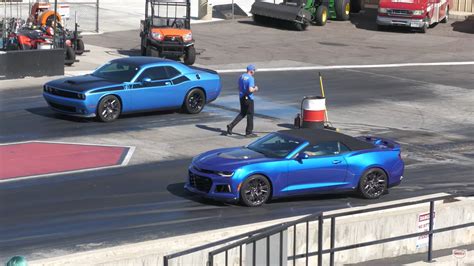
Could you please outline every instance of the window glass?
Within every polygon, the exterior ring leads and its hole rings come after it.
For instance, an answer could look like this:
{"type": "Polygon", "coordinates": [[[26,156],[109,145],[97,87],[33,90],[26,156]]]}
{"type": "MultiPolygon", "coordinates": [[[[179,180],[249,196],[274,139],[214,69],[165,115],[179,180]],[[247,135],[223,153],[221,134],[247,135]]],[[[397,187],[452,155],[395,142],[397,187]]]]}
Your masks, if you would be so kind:
{"type": "Polygon", "coordinates": [[[281,134],[272,133],[254,142],[247,146],[248,149],[264,154],[267,157],[271,157],[282,158],[286,156],[301,144],[300,140],[281,134]]]}
{"type": "Polygon", "coordinates": [[[143,71],[137,81],[141,81],[145,78],[149,78],[153,81],[167,79],[167,73],[165,67],[152,67],[143,71]]]}
{"type": "Polygon", "coordinates": [[[182,74],[175,68],[170,66],[167,66],[166,69],[168,74],[168,78],[170,78],[170,79],[178,76],[182,74]]]}
{"type": "Polygon", "coordinates": [[[336,155],[351,151],[342,143],[337,141],[329,141],[327,142],[322,142],[315,145],[310,145],[305,148],[303,152],[307,154],[308,156],[312,157],[317,156],[321,156],[336,155]]]}
{"type": "Polygon", "coordinates": [[[93,72],[92,75],[98,77],[108,80],[119,82],[129,82],[136,74],[139,70],[139,67],[118,62],[109,63],[101,67],[93,72]]]}

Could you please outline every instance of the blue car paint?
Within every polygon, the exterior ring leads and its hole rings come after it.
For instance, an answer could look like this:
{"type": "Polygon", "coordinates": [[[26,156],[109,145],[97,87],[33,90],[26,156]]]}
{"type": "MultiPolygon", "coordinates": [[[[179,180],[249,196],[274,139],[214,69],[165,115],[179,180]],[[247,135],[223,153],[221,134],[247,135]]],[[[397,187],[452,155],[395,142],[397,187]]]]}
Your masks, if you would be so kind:
{"type": "MultiPolygon", "coordinates": [[[[53,110],[65,114],[84,117],[95,117],[98,104],[102,98],[108,95],[113,95],[118,97],[122,105],[121,114],[154,110],[176,109],[181,107],[184,101],[186,95],[192,88],[202,88],[206,97],[206,103],[212,102],[219,96],[221,89],[221,83],[219,75],[195,68],[191,68],[185,65],[175,61],[145,57],[131,57],[126,59],[133,61],[140,65],[140,69],[130,82],[126,82],[120,83],[107,80],[90,75],[86,75],[75,77],[68,77],[55,80],[49,82],[44,85],[44,89],[47,87],[59,90],[68,94],[80,94],[85,95],[85,100],[57,95],[48,92],[44,90],[43,96],[53,110]],[[136,81],[140,74],[148,68],[158,66],[172,66],[182,73],[173,79],[185,77],[189,80],[176,85],[172,81],[165,80],[170,83],[164,86],[156,87],[136,88],[141,82],[136,81]],[[54,104],[76,109],[77,110],[73,112],[63,109],[55,108],[54,104]]],[[[117,59],[112,61],[116,61],[122,59],[117,59]]]]}
{"type": "Polygon", "coordinates": [[[304,142],[284,158],[269,158],[262,155],[255,155],[255,152],[244,147],[218,149],[206,152],[195,157],[188,170],[192,173],[213,179],[212,186],[208,193],[199,190],[191,186],[188,176],[185,185],[185,189],[202,196],[218,200],[233,201],[238,201],[240,197],[239,192],[239,187],[246,178],[257,174],[267,177],[272,187],[272,198],[276,198],[331,191],[348,191],[357,189],[360,179],[364,172],[372,168],[382,168],[388,175],[388,188],[400,184],[404,169],[404,163],[400,156],[400,145],[390,140],[382,139],[386,142],[390,142],[391,146],[377,145],[372,149],[366,150],[352,151],[338,155],[322,156],[300,160],[296,158],[297,154],[307,146],[309,142],[304,142]],[[229,159],[220,157],[219,154],[236,153],[249,158],[247,159],[229,159]],[[235,172],[231,177],[223,177],[214,173],[204,173],[197,169],[204,169],[216,172],[235,172]],[[230,185],[231,193],[216,192],[217,185],[230,185]],[[336,163],[333,161],[341,161],[336,163]]]}

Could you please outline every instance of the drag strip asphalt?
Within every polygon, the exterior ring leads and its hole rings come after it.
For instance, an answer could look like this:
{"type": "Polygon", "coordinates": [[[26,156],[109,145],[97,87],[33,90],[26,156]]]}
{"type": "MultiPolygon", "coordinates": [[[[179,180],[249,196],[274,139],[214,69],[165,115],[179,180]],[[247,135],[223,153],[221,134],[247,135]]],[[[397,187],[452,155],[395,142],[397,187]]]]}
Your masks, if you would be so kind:
{"type": "MultiPolygon", "coordinates": [[[[457,108],[461,117],[470,109],[462,105],[463,101],[469,102],[473,92],[472,79],[474,72],[471,66],[430,66],[422,68],[414,67],[387,69],[333,70],[323,71],[329,114],[345,121],[342,126],[373,128],[385,136],[401,141],[403,150],[410,154],[403,183],[378,200],[372,201],[362,199],[354,195],[333,194],[277,200],[258,208],[249,208],[200,199],[185,192],[183,186],[191,156],[165,161],[134,164],[121,168],[107,169],[84,173],[76,173],[0,184],[0,262],[15,254],[27,255],[31,259],[65,254],[77,251],[184,234],[273,219],[406,198],[440,192],[460,193],[474,191],[472,155],[474,127],[470,119],[456,116],[457,108]],[[457,96],[449,100],[451,114],[448,121],[430,121],[429,112],[418,106],[448,102],[444,94],[457,96]],[[399,113],[384,108],[383,103],[399,103],[404,103],[399,113]],[[429,142],[445,133],[455,134],[456,138],[448,138],[442,142],[429,142]],[[399,115],[402,122],[394,121],[392,128],[382,125],[399,115]],[[350,110],[364,110],[366,106],[371,113],[351,113],[350,110]],[[412,144],[410,139],[417,139],[419,144],[412,144]],[[378,120],[369,120],[375,114],[378,120]]],[[[60,137],[89,136],[96,138],[102,134],[106,138],[109,133],[126,133],[188,125],[227,124],[238,108],[236,81],[238,74],[222,74],[224,88],[219,99],[197,116],[191,116],[175,112],[158,112],[126,116],[113,123],[100,123],[92,120],[71,118],[57,115],[48,109],[41,95],[41,86],[0,90],[0,143],[34,140],[53,140],[60,137]]],[[[255,80],[260,88],[255,111],[267,119],[274,119],[275,123],[291,124],[303,96],[320,94],[318,73],[314,71],[294,71],[296,72],[258,73],[255,80]]],[[[195,130],[204,130],[205,126],[194,126],[195,130]]]]}

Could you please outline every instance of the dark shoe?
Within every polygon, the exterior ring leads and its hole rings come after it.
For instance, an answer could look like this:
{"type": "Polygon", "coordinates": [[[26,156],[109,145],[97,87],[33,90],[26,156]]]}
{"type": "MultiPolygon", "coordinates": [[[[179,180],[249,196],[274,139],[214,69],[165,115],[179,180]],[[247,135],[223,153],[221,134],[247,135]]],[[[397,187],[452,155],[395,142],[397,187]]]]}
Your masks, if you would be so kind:
{"type": "Polygon", "coordinates": [[[246,134],[245,137],[248,138],[254,138],[259,136],[253,133],[249,133],[251,134],[246,134]]]}
{"type": "Polygon", "coordinates": [[[227,133],[228,135],[232,135],[232,129],[228,124],[227,126],[227,133]]]}

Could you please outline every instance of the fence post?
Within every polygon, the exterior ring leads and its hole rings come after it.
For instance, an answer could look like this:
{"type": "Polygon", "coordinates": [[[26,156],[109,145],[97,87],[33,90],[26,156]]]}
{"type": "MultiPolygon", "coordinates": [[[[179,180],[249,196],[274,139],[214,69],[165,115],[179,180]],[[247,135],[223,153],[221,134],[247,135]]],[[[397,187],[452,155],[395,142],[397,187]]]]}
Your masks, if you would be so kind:
{"type": "Polygon", "coordinates": [[[96,0],[96,28],[95,26],[96,33],[99,33],[99,0],[96,0]]]}
{"type": "Polygon", "coordinates": [[[168,258],[169,257],[165,256],[163,258],[163,264],[164,266],[168,266],[168,258]]]}
{"type": "Polygon", "coordinates": [[[212,266],[214,265],[213,260],[213,256],[212,252],[209,252],[208,255],[208,266],[212,266]]]}
{"type": "Polygon", "coordinates": [[[331,223],[330,240],[330,249],[331,247],[330,258],[330,266],[334,266],[334,255],[335,255],[334,251],[332,251],[333,248],[334,250],[335,244],[335,217],[332,217],[331,219],[331,223]]]}
{"type": "Polygon", "coordinates": [[[432,233],[434,225],[434,201],[430,201],[430,214],[429,227],[428,252],[428,262],[432,262],[432,251],[433,237],[433,233],[432,233]]]}
{"type": "Polygon", "coordinates": [[[322,256],[323,246],[322,248],[323,242],[323,217],[322,212],[318,217],[318,266],[322,266],[322,256]]]}

